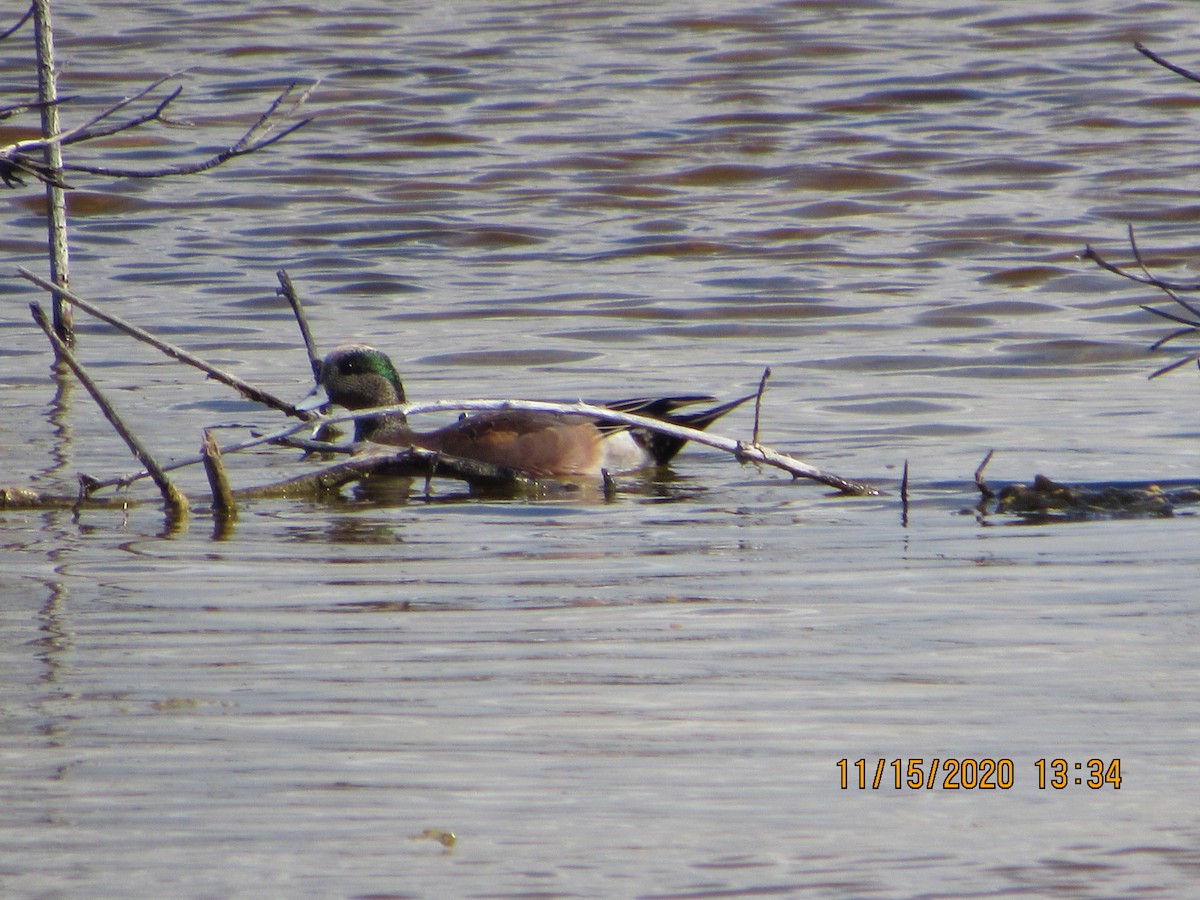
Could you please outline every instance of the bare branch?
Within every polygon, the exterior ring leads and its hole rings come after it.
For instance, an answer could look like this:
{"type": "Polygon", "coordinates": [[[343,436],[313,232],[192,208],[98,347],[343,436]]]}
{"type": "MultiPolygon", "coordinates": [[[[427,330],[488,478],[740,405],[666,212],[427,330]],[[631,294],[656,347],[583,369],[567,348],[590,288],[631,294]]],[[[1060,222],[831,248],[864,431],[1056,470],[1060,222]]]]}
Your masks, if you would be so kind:
{"type": "MultiPolygon", "coordinates": [[[[1170,342],[1180,337],[1193,335],[1197,332],[1193,326],[1188,328],[1180,329],[1160,339],[1152,344],[1149,349],[1152,351],[1156,351],[1170,342]]],[[[1158,311],[1148,307],[1143,307],[1156,314],[1158,311]]]]}
{"type": "Polygon", "coordinates": [[[91,166],[76,164],[64,164],[64,170],[114,178],[156,178],[195,174],[214,168],[234,158],[252,153],[278,142],[311,122],[313,118],[307,118],[292,125],[283,131],[268,138],[246,144],[246,136],[236,144],[202,162],[154,170],[138,170],[91,166]]]}
{"type": "Polygon", "coordinates": [[[67,346],[54,331],[45,313],[37,302],[29,305],[35,321],[51,342],[59,358],[68,364],[76,376],[91,395],[103,413],[136,458],[144,466],[159,488],[171,514],[179,518],[186,518],[188,510],[188,500],[171,481],[149,452],[129,429],[67,346]]]}
{"type": "Polygon", "coordinates": [[[276,273],[281,286],[276,294],[282,294],[288,301],[292,309],[304,341],[313,374],[315,380],[319,380],[322,361],[318,353],[303,306],[288,273],[283,268],[276,273]]]}
{"type": "Polygon", "coordinates": [[[347,483],[375,475],[387,475],[405,477],[423,477],[427,479],[426,496],[430,494],[427,480],[437,475],[455,478],[476,486],[505,489],[546,490],[560,483],[535,480],[510,469],[475,460],[451,456],[417,447],[392,447],[373,445],[363,452],[327,467],[279,482],[261,486],[234,490],[234,498],[241,499],[288,497],[326,493],[347,483]]]}
{"type": "Polygon", "coordinates": [[[121,110],[146,97],[167,81],[183,73],[173,73],[156,80],[138,92],[106,108],[85,123],[51,137],[38,143],[57,143],[65,145],[107,136],[134,128],[153,120],[162,120],[162,114],[168,105],[182,93],[183,87],[178,87],[157,104],[153,111],[135,117],[122,123],[98,128],[99,124],[121,110]]]}
{"type": "Polygon", "coordinates": [[[1107,261],[1088,244],[1083,254],[1084,258],[1091,260],[1104,269],[1132,281],[1162,289],[1167,289],[1184,292],[1200,290],[1200,282],[1190,283],[1171,282],[1151,276],[1141,275],[1131,272],[1127,269],[1107,261]]]}
{"type": "MultiPolygon", "coordinates": [[[[1200,322],[1189,319],[1166,310],[1161,310],[1145,304],[1139,304],[1140,308],[1157,316],[1189,326],[1189,328],[1176,333],[1176,335],[1184,333],[1200,328],[1200,322]]],[[[1162,340],[1153,345],[1152,349],[1155,349],[1173,338],[1173,336],[1162,340]]]]}
{"type": "MultiPolygon", "coordinates": [[[[101,121],[130,100],[107,111],[86,125],[55,137],[60,144],[68,145],[105,137],[138,127],[152,121],[158,121],[168,125],[185,125],[189,123],[168,120],[164,115],[167,107],[183,93],[182,85],[170,93],[156,105],[154,109],[125,121],[101,127],[95,127],[101,121]]],[[[153,86],[161,84],[161,80],[153,86]]]]}
{"type": "Polygon", "coordinates": [[[761,406],[766,384],[771,374],[771,369],[768,367],[764,369],[755,398],[755,405],[754,422],[752,434],[752,443],[757,445],[759,440],[760,424],[761,406]]]}
{"type": "Polygon", "coordinates": [[[49,102],[35,101],[31,101],[7,107],[0,107],[0,122],[12,117],[12,116],[35,110],[39,111],[46,106],[55,105],[60,105],[75,98],[58,98],[49,102]]]}
{"type": "Polygon", "coordinates": [[[520,410],[582,415],[595,419],[652,431],[728,452],[743,461],[759,462],[785,470],[797,478],[803,477],[820,482],[848,494],[877,496],[881,492],[867,484],[822,471],[793,457],[753,442],[749,443],[677,424],[583,403],[556,403],[541,401],[507,400],[444,400],[384,407],[319,419],[316,425],[330,425],[361,418],[397,413],[408,415],[442,411],[471,411],[520,410]]]}
{"type": "MultiPolygon", "coordinates": [[[[152,110],[118,123],[100,124],[122,109],[146,97],[176,73],[159,79],[137,93],[107,108],[86,123],[43,139],[22,141],[0,149],[0,176],[8,187],[20,184],[22,174],[63,187],[60,179],[43,165],[30,160],[29,155],[53,144],[68,145],[110,136],[155,121],[168,125],[187,124],[165,118],[166,109],[183,91],[178,87],[157,103],[152,110]]],[[[293,123],[280,131],[276,131],[282,120],[293,114],[307,99],[319,81],[300,91],[294,82],[278,95],[265,111],[238,141],[206,160],[153,170],[126,169],[73,163],[62,165],[62,170],[115,178],[156,178],[200,173],[216,167],[232,159],[256,152],[278,142],[311,122],[311,117],[293,123]]]]}
{"type": "MultiPolygon", "coordinates": [[[[1089,244],[1086,248],[1084,256],[1108,271],[1138,283],[1158,288],[1192,317],[1190,318],[1165,310],[1155,308],[1145,304],[1140,304],[1141,308],[1157,316],[1187,326],[1173,332],[1153,343],[1150,348],[1152,352],[1179,338],[1200,332],[1200,308],[1180,296],[1178,291],[1200,290],[1200,284],[1192,285],[1173,283],[1159,278],[1152,273],[1142,256],[1132,226],[1129,226],[1129,241],[1134,258],[1142,273],[1138,275],[1123,267],[1110,263],[1101,257],[1089,244]]],[[[1158,369],[1149,375],[1150,379],[1157,378],[1200,358],[1200,355],[1191,354],[1158,369]]]]}
{"type": "Polygon", "coordinates": [[[312,413],[297,409],[294,405],[254,386],[232,374],[216,367],[182,348],[165,341],[111,313],[65,288],[60,287],[20,266],[17,271],[22,276],[44,290],[59,293],[76,306],[95,317],[154,347],[170,357],[199,369],[215,379],[237,390],[247,398],[304,420],[312,418],[312,413]]]}
{"type": "Polygon", "coordinates": [[[42,183],[65,189],[72,187],[61,180],[57,171],[39,159],[27,157],[19,154],[9,154],[7,148],[0,149],[0,178],[6,187],[13,188],[24,185],[24,177],[31,177],[42,183]]]}
{"type": "Polygon", "coordinates": [[[1198,357],[1194,355],[1185,357],[1159,369],[1152,373],[1148,378],[1152,380],[1160,376],[1168,373],[1198,359],[1198,357]]]}
{"type": "MultiPolygon", "coordinates": [[[[291,436],[302,430],[346,423],[359,418],[398,413],[413,415],[431,412],[461,411],[527,410],[581,415],[657,432],[715,448],[732,454],[740,460],[759,462],[782,469],[797,478],[802,477],[823,483],[845,494],[878,496],[881,492],[867,484],[822,471],[788,455],[757,444],[752,444],[660,420],[581,403],[568,404],[537,401],[503,400],[440,400],[363,410],[324,417],[308,423],[296,423],[278,432],[224,447],[224,455],[268,443],[291,444],[291,436]]],[[[447,474],[470,481],[510,482],[514,479],[528,481],[517,473],[474,461],[442,456],[438,474],[447,474]]],[[[148,475],[147,471],[105,481],[91,480],[88,492],[115,486],[124,487],[148,475]]],[[[333,445],[322,442],[296,441],[305,449],[337,452],[362,448],[333,445]]],[[[200,456],[163,466],[168,470],[201,462],[200,456]]]]}
{"type": "MultiPolygon", "coordinates": [[[[88,121],[74,128],[59,132],[48,137],[21,141],[0,149],[0,176],[8,187],[23,183],[19,175],[28,175],[44,183],[65,189],[71,187],[62,181],[61,173],[38,158],[49,147],[69,144],[106,136],[136,127],[149,121],[158,120],[171,125],[162,115],[167,105],[181,94],[182,88],[175,90],[151,112],[119,124],[98,128],[94,127],[125,107],[146,96],[174,75],[159,79],[139,92],[107,108],[88,121]]],[[[16,111],[46,107],[46,102],[10,108],[16,111]]],[[[51,102],[58,105],[72,98],[60,98],[51,102]]]]}
{"type": "Polygon", "coordinates": [[[19,30],[34,14],[34,8],[33,3],[18,22],[10,28],[0,34],[0,40],[4,40],[19,30]]]}
{"type": "Polygon", "coordinates": [[[1139,42],[1135,42],[1134,46],[1137,51],[1152,61],[1164,68],[1187,79],[1196,82],[1200,82],[1200,76],[1187,69],[1181,67],[1170,62],[1149,49],[1139,42]]]}
{"type": "Polygon", "coordinates": [[[1170,285],[1155,277],[1150,271],[1142,257],[1137,242],[1133,227],[1131,223],[1128,227],[1128,235],[1131,249],[1138,264],[1150,284],[1156,286],[1175,302],[1196,317],[1200,318],[1200,310],[1181,298],[1170,285]]]}
{"type": "Polygon", "coordinates": [[[153,170],[131,170],[75,164],[63,165],[66,170],[110,177],[133,178],[153,178],[195,174],[214,168],[232,159],[258,151],[283,139],[311,122],[311,117],[292,124],[280,132],[272,134],[278,124],[276,114],[286,99],[288,107],[287,116],[305,102],[317,83],[310,86],[296,96],[297,85],[293,83],[277,96],[270,106],[237,142],[206,160],[200,162],[153,170]]]}

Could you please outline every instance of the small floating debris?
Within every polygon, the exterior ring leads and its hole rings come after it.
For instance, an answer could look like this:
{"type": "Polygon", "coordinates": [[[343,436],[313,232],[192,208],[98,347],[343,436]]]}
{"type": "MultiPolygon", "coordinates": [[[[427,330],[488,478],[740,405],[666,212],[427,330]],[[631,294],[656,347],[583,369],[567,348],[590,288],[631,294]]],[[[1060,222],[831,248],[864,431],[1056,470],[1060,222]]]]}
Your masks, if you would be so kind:
{"type": "Polygon", "coordinates": [[[1200,503],[1200,487],[1168,491],[1155,484],[1140,486],[1103,485],[1099,486],[1069,486],[1054,481],[1043,475],[1037,475],[1032,484],[1009,484],[998,492],[996,512],[1028,516],[1057,516],[1082,519],[1113,517],[1168,517],[1174,515],[1178,505],[1200,503]]]}
{"type": "Polygon", "coordinates": [[[440,844],[445,848],[449,849],[454,847],[457,842],[457,836],[452,832],[430,827],[417,834],[410,835],[408,839],[416,841],[421,840],[433,840],[440,844]]]}
{"type": "Polygon", "coordinates": [[[1168,490],[1156,483],[1128,484],[1065,485],[1038,473],[1031,484],[1011,483],[994,492],[983,479],[983,471],[992,456],[990,451],[975,473],[975,480],[981,494],[978,512],[987,516],[989,502],[995,500],[994,514],[1016,515],[1030,521],[1073,521],[1112,518],[1150,518],[1175,516],[1180,507],[1200,503],[1200,486],[1192,485],[1168,490]]]}
{"type": "Polygon", "coordinates": [[[1168,490],[1157,484],[1065,485],[1041,475],[1034,475],[1032,486],[1015,482],[993,492],[983,477],[983,471],[991,460],[990,449],[973,476],[980,495],[977,511],[980,516],[988,516],[988,504],[994,499],[996,503],[995,514],[1020,516],[1027,521],[1086,521],[1095,518],[1162,518],[1174,516],[1181,506],[1200,503],[1200,485],[1189,485],[1168,490]]]}

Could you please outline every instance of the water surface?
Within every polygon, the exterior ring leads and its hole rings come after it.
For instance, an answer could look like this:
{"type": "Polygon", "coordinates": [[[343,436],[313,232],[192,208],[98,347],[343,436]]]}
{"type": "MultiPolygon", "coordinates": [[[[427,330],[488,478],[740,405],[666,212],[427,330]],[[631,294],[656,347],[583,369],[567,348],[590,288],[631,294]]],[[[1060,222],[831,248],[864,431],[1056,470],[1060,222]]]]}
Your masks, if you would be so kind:
{"type": "MultiPolygon", "coordinates": [[[[1145,351],[1166,330],[1137,304],[1161,301],[1078,258],[1088,242],[1124,261],[1129,223],[1155,268],[1188,279],[1198,257],[1194,124],[1200,89],[1140,57],[1134,39],[1193,69],[1197,27],[1190,3],[960,3],[580,4],[204,3],[170,6],[58,2],[55,11],[69,124],[185,66],[174,126],[70,151],[84,161],[152,169],[227,147],[287,83],[320,80],[305,108],[317,121],[271,150],[193,178],[135,181],[72,178],[72,286],[82,294],[287,398],[308,390],[307,361],[274,273],[291,273],[322,346],[366,338],[394,355],[412,397],[606,397],[702,391],[724,398],[753,390],[770,365],[761,439],[821,467],[878,484],[889,496],[854,499],[691,447],[660,477],[625,479],[616,498],[469,499],[454,484],[371,483],[326,501],[256,501],[224,532],[204,515],[202,474],[179,475],[198,508],[186,527],[171,529],[154,501],[121,510],[0,512],[0,881],[12,895],[614,897],[999,895],[1182,896],[1197,877],[1195,516],[1050,524],[976,515],[972,472],[992,447],[988,480],[1186,483],[1195,477],[1196,372],[1145,380],[1169,356],[1145,351]],[[840,789],[837,760],[1012,759],[1015,783],[1008,790],[840,789]],[[1121,787],[1039,789],[1035,760],[1121,759],[1121,787]],[[896,488],[907,460],[912,503],[904,526],[896,488]]],[[[26,312],[42,295],[12,271],[45,268],[36,188],[5,195],[2,482],[70,492],[80,471],[103,478],[135,468],[78,384],[55,387],[49,349],[26,312]]],[[[80,315],[79,354],[131,424],[164,459],[193,454],[207,425],[227,444],[282,420],[80,315]]],[[[265,483],[317,465],[276,447],[228,458],[237,485],[265,483]]],[[[4,43],[4,105],[29,97],[33,78],[26,34],[4,43]]],[[[720,425],[743,438],[753,423],[745,410],[720,425]]]]}

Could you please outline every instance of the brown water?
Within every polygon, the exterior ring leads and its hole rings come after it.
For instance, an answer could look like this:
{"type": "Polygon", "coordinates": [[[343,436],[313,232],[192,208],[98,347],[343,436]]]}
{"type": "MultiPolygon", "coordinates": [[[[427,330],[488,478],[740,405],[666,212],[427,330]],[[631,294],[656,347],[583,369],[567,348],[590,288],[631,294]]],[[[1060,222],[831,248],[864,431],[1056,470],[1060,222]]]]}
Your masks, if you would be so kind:
{"type": "MultiPolygon", "coordinates": [[[[1138,56],[1135,39],[1194,69],[1200,25],[1192,3],[781,3],[729,9],[727,4],[207,3],[57,3],[66,121],[72,125],[162,74],[188,67],[175,116],[193,123],[70,151],[76,160],[151,168],[214,152],[235,139],[288,81],[322,79],[306,108],[318,121],[271,150],[194,178],[129,183],[73,177],[73,288],[287,398],[307,391],[307,362],[274,272],[291,272],[322,346],[364,337],[393,353],[413,397],[607,397],[703,390],[724,397],[751,390],[771,366],[761,439],[821,467],[892,490],[891,497],[852,500],[690,447],[663,478],[625,481],[616,499],[469,500],[447,483],[426,503],[421,485],[375,484],[328,503],[258,501],[221,535],[200,511],[173,532],[154,503],[114,512],[0,512],[0,893],[13,896],[682,897],[755,896],[1187,896],[1198,875],[1196,517],[1028,525],[972,515],[974,467],[994,447],[989,479],[1186,482],[1195,478],[1196,372],[1145,380],[1168,356],[1145,351],[1166,329],[1136,306],[1157,300],[1077,258],[1088,241],[1122,260],[1127,223],[1161,271],[1187,279],[1200,256],[1196,134],[1200,89],[1138,56]],[[837,760],[1012,759],[1014,783],[1008,790],[840,789],[837,760]],[[1122,760],[1119,787],[1038,789],[1036,760],[1122,760]],[[913,472],[907,528],[894,492],[905,459],[913,472]],[[454,831],[452,849],[421,834],[454,831]]],[[[56,399],[48,348],[26,311],[42,294],[12,273],[18,264],[45,271],[36,188],[5,194],[0,482],[71,491],[77,474],[121,475],[135,466],[77,384],[56,399]]],[[[81,315],[79,353],[134,427],[163,458],[191,455],[208,425],[226,444],[281,420],[81,315]]],[[[229,458],[239,486],[285,477],[312,466],[277,448],[229,458]]],[[[26,33],[1,44],[2,106],[30,96],[31,53],[26,33]]],[[[751,414],[739,411],[720,430],[745,437],[751,414]]],[[[182,473],[183,489],[201,498],[203,475],[182,473]]]]}

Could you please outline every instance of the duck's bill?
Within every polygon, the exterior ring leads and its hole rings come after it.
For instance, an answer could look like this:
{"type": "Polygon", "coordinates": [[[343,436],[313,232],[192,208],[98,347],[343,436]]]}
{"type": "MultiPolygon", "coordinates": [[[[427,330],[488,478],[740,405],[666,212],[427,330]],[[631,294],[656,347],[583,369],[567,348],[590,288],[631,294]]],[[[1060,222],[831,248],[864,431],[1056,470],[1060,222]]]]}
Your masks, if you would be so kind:
{"type": "Polygon", "coordinates": [[[293,405],[296,410],[305,412],[314,411],[328,406],[332,403],[324,386],[318,385],[313,391],[293,405]]]}

